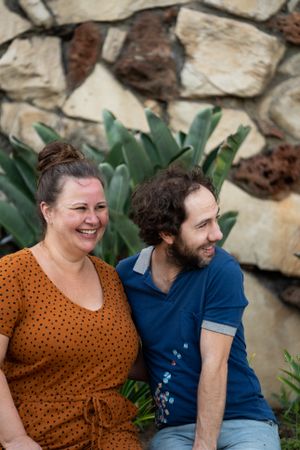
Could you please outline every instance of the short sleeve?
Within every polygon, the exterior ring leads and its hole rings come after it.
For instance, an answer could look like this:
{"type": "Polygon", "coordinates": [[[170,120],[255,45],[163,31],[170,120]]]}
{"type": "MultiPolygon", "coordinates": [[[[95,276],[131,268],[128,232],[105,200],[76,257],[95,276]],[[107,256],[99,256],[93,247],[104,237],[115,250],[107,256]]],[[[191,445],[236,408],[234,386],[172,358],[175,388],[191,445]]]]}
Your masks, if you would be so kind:
{"type": "Polygon", "coordinates": [[[17,269],[14,265],[14,259],[9,255],[0,259],[0,333],[5,335],[11,337],[14,329],[21,315],[22,293],[19,280],[17,276],[17,269]]]}
{"type": "Polygon", "coordinates": [[[234,336],[241,323],[243,312],[248,303],[244,293],[243,280],[243,275],[238,263],[232,260],[219,267],[207,285],[207,291],[205,308],[202,325],[202,328],[228,335],[234,336]]]}

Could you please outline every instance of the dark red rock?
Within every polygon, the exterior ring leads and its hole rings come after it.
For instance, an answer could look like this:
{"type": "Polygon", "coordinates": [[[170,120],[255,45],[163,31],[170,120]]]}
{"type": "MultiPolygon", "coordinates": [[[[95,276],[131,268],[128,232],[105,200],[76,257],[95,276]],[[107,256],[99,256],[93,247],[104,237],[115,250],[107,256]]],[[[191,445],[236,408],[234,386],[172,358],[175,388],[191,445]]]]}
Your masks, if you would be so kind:
{"type": "Polygon", "coordinates": [[[293,146],[289,144],[282,144],[275,149],[266,153],[253,156],[247,159],[243,159],[231,170],[231,177],[234,182],[252,195],[262,198],[280,199],[289,193],[291,190],[299,188],[300,174],[300,146],[293,146]]]}
{"type": "Polygon", "coordinates": [[[115,74],[123,83],[132,87],[147,97],[167,101],[178,95],[178,91],[175,60],[172,53],[171,43],[164,29],[161,18],[157,15],[152,13],[147,12],[140,15],[134,24],[128,35],[124,50],[114,67],[115,74]]]}
{"type": "Polygon", "coordinates": [[[175,22],[177,18],[178,14],[178,8],[176,7],[172,7],[166,9],[163,14],[163,21],[164,23],[169,25],[175,22]]]}
{"type": "Polygon", "coordinates": [[[270,23],[271,28],[279,30],[284,36],[287,41],[292,43],[296,45],[300,45],[300,12],[296,12],[286,15],[280,15],[273,19],[270,23]]]}
{"type": "Polygon", "coordinates": [[[300,285],[291,285],[286,288],[280,295],[281,298],[284,302],[294,306],[300,309],[300,285]]]}
{"type": "Polygon", "coordinates": [[[85,22],[76,28],[72,39],[70,45],[67,58],[67,82],[69,90],[72,90],[79,86],[88,76],[93,70],[98,58],[102,42],[101,36],[98,25],[92,22],[85,22]]]}

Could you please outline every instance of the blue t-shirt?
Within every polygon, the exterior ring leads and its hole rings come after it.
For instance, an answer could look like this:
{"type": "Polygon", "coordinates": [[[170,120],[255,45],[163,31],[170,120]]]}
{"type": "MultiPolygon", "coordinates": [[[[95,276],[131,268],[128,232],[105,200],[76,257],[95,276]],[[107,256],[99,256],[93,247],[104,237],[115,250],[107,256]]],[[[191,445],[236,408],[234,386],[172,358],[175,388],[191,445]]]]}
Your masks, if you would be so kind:
{"type": "Polygon", "coordinates": [[[248,304],[243,287],[243,275],[236,260],[222,249],[218,248],[214,257],[208,266],[180,272],[167,293],[163,293],[152,281],[150,264],[153,247],[148,247],[139,254],[125,259],[118,264],[117,269],[132,309],[133,318],[142,341],[144,354],[149,373],[151,391],[154,397],[157,409],[156,414],[157,425],[161,427],[195,423],[197,412],[197,389],[201,370],[200,339],[201,328],[234,336],[228,363],[228,374],[227,393],[224,419],[276,420],[273,413],[262,395],[259,382],[254,372],[248,365],[242,320],[243,310],[248,304]]]}

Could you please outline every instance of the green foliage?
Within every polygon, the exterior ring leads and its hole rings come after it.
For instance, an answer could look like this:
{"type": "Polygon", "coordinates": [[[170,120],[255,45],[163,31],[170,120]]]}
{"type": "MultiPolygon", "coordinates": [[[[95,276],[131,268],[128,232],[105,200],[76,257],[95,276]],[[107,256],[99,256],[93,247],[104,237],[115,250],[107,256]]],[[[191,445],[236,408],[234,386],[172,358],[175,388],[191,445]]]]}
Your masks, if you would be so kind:
{"type": "Polygon", "coordinates": [[[300,439],[288,438],[282,438],[281,441],[281,450],[299,450],[300,448],[300,439]]]}
{"type": "MultiPolygon", "coordinates": [[[[111,219],[110,227],[103,240],[96,250],[96,254],[113,264],[117,263],[118,258],[135,253],[142,248],[142,243],[138,237],[138,230],[128,217],[128,211],[131,193],[135,186],[156,173],[157,170],[167,167],[171,163],[178,162],[189,168],[196,164],[202,165],[204,172],[211,176],[217,192],[220,192],[222,185],[228,174],[236,153],[250,131],[249,127],[240,126],[235,134],[231,135],[207,156],[204,152],[207,141],[219,122],[222,113],[220,108],[207,108],[196,115],[187,133],[180,132],[174,137],[167,125],[149,109],[145,110],[150,132],[132,132],[126,129],[111,112],[104,110],[103,115],[104,125],[110,149],[103,159],[103,151],[101,155],[102,161],[100,165],[105,178],[106,188],[110,202],[111,219]],[[119,173],[116,180],[115,173],[119,173]],[[122,200],[119,198],[122,192],[122,200]]],[[[237,218],[237,212],[229,212],[220,217],[220,225],[224,236],[222,242],[218,245],[223,245],[237,218]]]]}
{"type": "MultiPolygon", "coordinates": [[[[249,127],[240,126],[235,134],[228,136],[225,141],[207,155],[204,152],[207,141],[220,121],[222,113],[221,108],[207,108],[196,115],[187,133],[180,132],[174,137],[167,125],[149,109],[145,110],[150,132],[133,132],[126,129],[111,112],[104,110],[103,117],[109,151],[100,150],[85,144],[82,149],[86,156],[98,164],[103,174],[107,196],[110,207],[110,223],[102,241],[95,249],[95,254],[113,265],[121,258],[139,251],[142,247],[137,228],[129,218],[128,213],[131,193],[135,186],[154,174],[159,169],[164,168],[174,162],[179,162],[188,168],[196,164],[202,165],[203,171],[211,177],[218,193],[220,192],[222,185],[227,176],[236,153],[249,132],[249,127]]],[[[7,201],[0,201],[0,224],[12,237],[15,243],[20,247],[30,246],[38,240],[40,230],[34,200],[36,181],[36,154],[32,149],[14,137],[10,137],[13,150],[11,157],[0,150],[0,165],[3,171],[0,177],[0,189],[6,194],[7,201]]],[[[228,212],[220,217],[220,225],[224,236],[219,245],[223,245],[237,218],[237,212],[228,212]]],[[[42,123],[34,123],[34,128],[45,144],[61,138],[53,129],[42,123]]]]}
{"type": "Polygon", "coordinates": [[[284,375],[277,376],[282,383],[280,393],[279,395],[275,395],[275,397],[280,403],[282,410],[281,421],[282,419],[282,427],[289,436],[282,439],[282,448],[288,450],[296,448],[300,450],[300,446],[295,447],[295,445],[300,443],[300,354],[295,357],[291,356],[289,352],[285,349],[284,354],[285,361],[288,365],[288,369],[281,369],[281,371],[284,375]]]}
{"type": "Polygon", "coordinates": [[[14,137],[10,137],[10,142],[12,146],[12,152],[9,157],[4,151],[0,151],[0,165],[2,172],[0,175],[0,190],[6,195],[6,200],[0,200],[0,224],[13,239],[16,245],[21,248],[30,246],[38,241],[40,234],[39,222],[35,202],[36,178],[36,169],[37,155],[32,149],[14,137]]]}
{"type": "Polygon", "coordinates": [[[133,402],[138,408],[139,413],[134,423],[141,429],[154,420],[154,406],[148,383],[141,382],[137,382],[132,380],[127,380],[120,390],[121,394],[133,402]]]}

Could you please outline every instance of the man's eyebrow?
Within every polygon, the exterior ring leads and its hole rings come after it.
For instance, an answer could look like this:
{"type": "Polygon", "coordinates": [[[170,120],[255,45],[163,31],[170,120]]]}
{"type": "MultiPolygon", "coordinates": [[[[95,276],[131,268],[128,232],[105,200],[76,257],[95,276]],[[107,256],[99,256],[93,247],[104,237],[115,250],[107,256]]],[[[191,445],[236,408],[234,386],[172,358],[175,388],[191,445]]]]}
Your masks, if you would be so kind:
{"type": "MultiPolygon", "coordinates": [[[[203,224],[208,221],[212,219],[211,217],[207,217],[200,221],[195,225],[196,227],[202,224],[203,224]]],[[[219,206],[217,212],[216,216],[217,218],[220,212],[220,208],[219,206]]]]}

